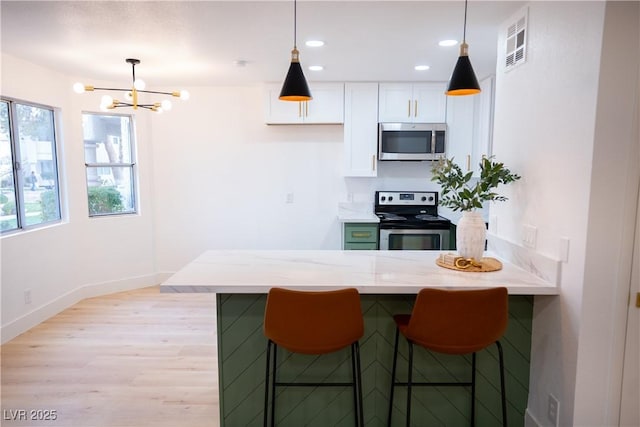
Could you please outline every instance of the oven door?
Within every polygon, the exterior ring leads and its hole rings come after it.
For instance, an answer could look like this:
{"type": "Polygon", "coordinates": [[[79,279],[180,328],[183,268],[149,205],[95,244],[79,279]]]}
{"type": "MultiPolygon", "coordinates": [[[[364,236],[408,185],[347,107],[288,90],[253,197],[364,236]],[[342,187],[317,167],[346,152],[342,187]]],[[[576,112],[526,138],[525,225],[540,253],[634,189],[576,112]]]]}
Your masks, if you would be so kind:
{"type": "Polygon", "coordinates": [[[404,229],[380,229],[380,240],[379,244],[380,250],[449,250],[449,245],[450,234],[449,230],[404,229]]]}

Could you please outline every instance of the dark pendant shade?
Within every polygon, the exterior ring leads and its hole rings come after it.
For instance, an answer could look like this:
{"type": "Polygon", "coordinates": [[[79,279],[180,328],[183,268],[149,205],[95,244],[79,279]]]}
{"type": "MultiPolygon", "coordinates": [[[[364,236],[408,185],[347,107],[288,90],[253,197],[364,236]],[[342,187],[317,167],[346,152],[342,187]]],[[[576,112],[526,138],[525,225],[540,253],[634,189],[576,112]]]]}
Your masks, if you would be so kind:
{"type": "Polygon", "coordinates": [[[461,55],[458,59],[450,79],[446,94],[452,96],[470,95],[479,93],[481,89],[468,56],[466,55],[461,55]]]}
{"type": "Polygon", "coordinates": [[[307,101],[312,99],[312,97],[301,67],[300,63],[296,61],[292,61],[291,63],[280,93],[279,98],[280,100],[291,101],[307,101]]]}

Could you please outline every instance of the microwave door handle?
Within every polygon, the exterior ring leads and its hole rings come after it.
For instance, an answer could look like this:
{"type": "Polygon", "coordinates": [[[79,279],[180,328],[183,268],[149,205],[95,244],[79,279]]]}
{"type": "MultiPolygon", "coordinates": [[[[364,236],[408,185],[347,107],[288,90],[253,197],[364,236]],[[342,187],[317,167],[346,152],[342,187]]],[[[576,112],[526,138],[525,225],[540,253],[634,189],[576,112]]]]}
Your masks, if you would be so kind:
{"type": "Polygon", "coordinates": [[[435,155],[436,149],[436,132],[434,129],[431,133],[431,154],[435,155]]]}

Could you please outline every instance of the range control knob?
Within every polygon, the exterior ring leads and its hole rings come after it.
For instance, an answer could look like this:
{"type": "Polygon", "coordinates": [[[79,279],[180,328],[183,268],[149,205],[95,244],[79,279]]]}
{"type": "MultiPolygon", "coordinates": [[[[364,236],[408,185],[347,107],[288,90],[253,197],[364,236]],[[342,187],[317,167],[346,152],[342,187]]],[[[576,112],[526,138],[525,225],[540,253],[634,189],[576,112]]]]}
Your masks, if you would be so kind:
{"type": "Polygon", "coordinates": [[[389,196],[388,200],[391,202],[393,200],[393,196],[389,196]]]}
{"type": "Polygon", "coordinates": [[[434,201],[434,197],[432,196],[430,196],[428,200],[431,202],[434,201]]]}
{"type": "Polygon", "coordinates": [[[383,203],[386,199],[386,196],[381,196],[381,200],[383,203]]]}
{"type": "Polygon", "coordinates": [[[424,202],[424,200],[425,202],[427,198],[425,197],[427,196],[422,196],[421,200],[424,202]]]}

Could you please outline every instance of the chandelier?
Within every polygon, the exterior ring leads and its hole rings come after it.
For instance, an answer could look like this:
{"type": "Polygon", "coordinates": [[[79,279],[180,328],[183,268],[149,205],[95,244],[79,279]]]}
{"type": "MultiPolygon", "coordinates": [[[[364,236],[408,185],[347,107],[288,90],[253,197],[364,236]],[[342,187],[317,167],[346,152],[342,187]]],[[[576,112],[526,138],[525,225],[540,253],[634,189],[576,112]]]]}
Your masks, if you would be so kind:
{"type": "Polygon", "coordinates": [[[189,97],[189,92],[184,90],[168,92],[144,90],[146,86],[144,81],[140,79],[136,79],[135,70],[135,66],[141,62],[139,59],[127,58],[126,62],[132,65],[132,87],[128,89],[115,88],[95,87],[91,85],[85,85],[79,82],[74,84],[73,88],[76,93],[82,93],[90,91],[119,91],[123,93],[124,101],[119,100],[109,95],[103,95],[100,106],[103,111],[123,107],[130,107],[134,109],[143,108],[159,113],[172,109],[172,104],[169,99],[165,99],[159,102],[149,103],[142,103],[139,99],[139,94],[143,93],[148,94],[174,96],[186,101],[189,97]]]}

